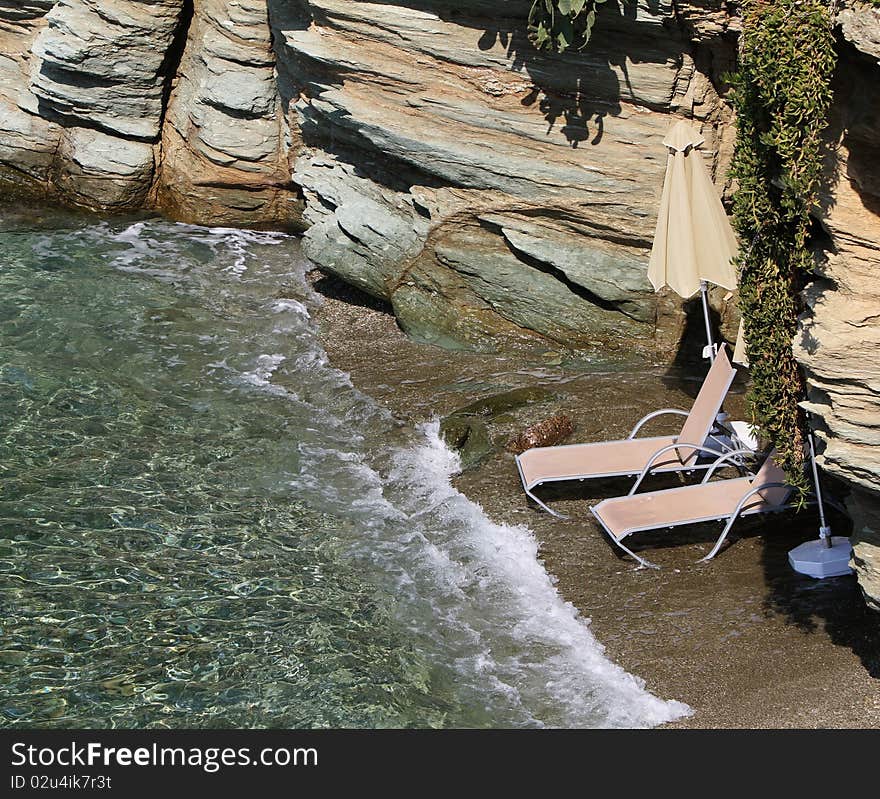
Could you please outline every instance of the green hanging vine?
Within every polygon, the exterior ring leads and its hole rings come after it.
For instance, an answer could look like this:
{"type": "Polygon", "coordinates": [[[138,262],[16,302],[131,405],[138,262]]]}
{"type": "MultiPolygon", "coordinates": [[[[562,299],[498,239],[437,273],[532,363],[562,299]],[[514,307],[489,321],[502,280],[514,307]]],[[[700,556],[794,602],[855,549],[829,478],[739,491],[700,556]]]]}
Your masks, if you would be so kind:
{"type": "Polygon", "coordinates": [[[734,220],[742,245],[737,265],[740,273],[740,301],[752,382],[748,403],[753,422],[778,450],[780,466],[786,470],[792,483],[804,491],[807,487],[803,469],[805,420],[798,404],[805,396],[804,378],[791,350],[801,306],[799,290],[803,276],[812,271],[813,258],[808,246],[810,213],[815,205],[822,172],[822,136],[831,100],[831,77],[836,60],[830,8],[820,0],[745,0],[741,7],[743,20],[739,69],[731,79],[737,120],[737,139],[731,173],[738,185],[734,198],[734,220]]]}
{"type": "Polygon", "coordinates": [[[528,34],[530,42],[539,50],[547,50],[561,53],[570,47],[583,48],[589,42],[595,21],[597,8],[607,0],[534,0],[528,17],[528,34]]]}

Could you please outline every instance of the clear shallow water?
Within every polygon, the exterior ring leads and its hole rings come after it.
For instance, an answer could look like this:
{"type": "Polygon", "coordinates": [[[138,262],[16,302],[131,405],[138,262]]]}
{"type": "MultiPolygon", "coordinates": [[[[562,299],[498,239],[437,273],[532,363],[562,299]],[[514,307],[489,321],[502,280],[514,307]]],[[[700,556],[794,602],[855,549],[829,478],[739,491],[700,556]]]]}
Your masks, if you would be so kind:
{"type": "Polygon", "coordinates": [[[41,219],[0,210],[0,649],[0,725],[117,727],[510,726],[647,726],[680,716],[687,708],[651,697],[637,680],[608,661],[575,609],[562,601],[536,556],[537,545],[528,529],[496,525],[449,483],[458,461],[438,440],[436,424],[406,429],[327,362],[308,311],[320,301],[308,288],[295,240],[280,235],[177,225],[157,220],[99,222],[64,216],[41,219]]]}

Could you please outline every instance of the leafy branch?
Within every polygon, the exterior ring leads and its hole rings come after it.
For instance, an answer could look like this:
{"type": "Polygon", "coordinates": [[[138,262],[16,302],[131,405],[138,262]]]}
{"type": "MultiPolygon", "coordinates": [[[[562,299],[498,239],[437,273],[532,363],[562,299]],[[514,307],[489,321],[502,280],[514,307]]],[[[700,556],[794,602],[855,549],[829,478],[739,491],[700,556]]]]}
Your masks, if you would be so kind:
{"type": "Polygon", "coordinates": [[[537,49],[561,53],[573,46],[583,50],[590,39],[595,22],[597,7],[607,0],[534,0],[528,18],[528,36],[530,41],[537,49]]]}

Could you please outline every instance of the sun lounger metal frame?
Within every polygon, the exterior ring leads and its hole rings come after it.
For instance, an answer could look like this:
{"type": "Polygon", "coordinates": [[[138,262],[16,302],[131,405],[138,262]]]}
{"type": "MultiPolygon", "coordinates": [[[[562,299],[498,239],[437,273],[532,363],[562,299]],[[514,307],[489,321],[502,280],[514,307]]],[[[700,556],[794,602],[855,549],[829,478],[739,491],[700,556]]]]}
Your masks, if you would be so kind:
{"type": "MultiPolygon", "coordinates": [[[[715,557],[720,550],[733,525],[740,517],[760,513],[775,513],[796,507],[799,503],[792,503],[788,501],[793,489],[784,482],[763,480],[760,484],[752,486],[741,498],[732,512],[719,515],[714,514],[675,521],[671,524],[666,521],[654,524],[636,526],[630,529],[618,538],[610,528],[597,510],[603,503],[599,503],[589,507],[591,512],[611,539],[620,549],[628,554],[645,567],[659,569],[657,565],[638,555],[622,543],[622,539],[636,533],[654,530],[715,521],[726,521],[725,525],[712,548],[699,562],[705,562],[715,557]],[[762,504],[752,508],[745,507],[749,500],[763,491],[778,488],[787,490],[781,501],[772,505],[762,504]]],[[[745,453],[729,452],[710,464],[705,476],[699,484],[669,489],[674,492],[698,491],[701,486],[708,484],[714,473],[728,461],[739,467],[735,459],[745,453]]],[[[757,480],[760,470],[757,476],[734,478],[736,480],[757,480]]],[[[638,486],[637,482],[627,496],[632,496],[638,486]]]]}
{"type": "MultiPolygon", "coordinates": [[[[776,513],[797,507],[802,504],[811,505],[816,503],[816,498],[812,495],[805,499],[803,503],[793,503],[786,500],[777,506],[766,508],[759,508],[752,510],[742,510],[746,502],[753,496],[763,490],[774,488],[789,488],[788,496],[794,491],[787,483],[775,482],[768,482],[756,487],[749,491],[741,500],[710,552],[698,562],[705,562],[712,559],[719,551],[737,518],[758,513],[776,513]]],[[[826,502],[840,512],[846,515],[846,510],[840,503],[829,497],[826,502]]],[[[710,471],[701,483],[706,483],[711,475],[710,471]]]]}
{"type": "MultiPolygon", "coordinates": [[[[717,516],[713,515],[695,518],[669,524],[646,525],[629,529],[625,535],[618,539],[595,510],[598,505],[589,508],[614,544],[632,557],[643,566],[658,570],[660,567],[634,552],[622,543],[623,538],[636,533],[659,529],[663,527],[671,528],[686,525],[728,520],[709,553],[697,561],[704,562],[715,557],[721,548],[735,522],[739,517],[761,513],[775,513],[796,507],[795,503],[785,502],[775,507],[761,507],[743,510],[747,501],[762,491],[774,488],[788,488],[787,484],[778,482],[769,482],[756,487],[747,492],[730,515],[717,516]]],[[[697,488],[704,483],[693,486],[687,486],[683,488],[697,488]]]]}
{"type": "MultiPolygon", "coordinates": [[[[705,452],[711,452],[717,456],[711,463],[697,464],[694,468],[707,469],[707,474],[701,482],[705,484],[719,465],[728,460],[742,470],[743,462],[746,457],[755,455],[753,450],[744,448],[723,450],[719,451],[705,446],[694,447],[705,452]]],[[[632,495],[636,493],[643,480],[651,471],[651,467],[656,459],[664,453],[681,448],[693,447],[695,445],[683,444],[676,443],[665,446],[653,454],[637,478],[627,495],[632,495]]],[[[691,473],[685,469],[685,473],[691,473]]]]}
{"type": "MultiPolygon", "coordinates": [[[[600,479],[612,477],[637,477],[636,481],[629,493],[630,495],[635,492],[647,474],[680,473],[690,474],[698,470],[710,470],[719,459],[730,455],[741,457],[755,454],[751,449],[741,449],[724,451],[696,444],[684,442],[677,442],[663,447],[652,455],[647,466],[640,472],[627,471],[621,472],[593,473],[583,476],[568,476],[556,478],[546,478],[532,485],[527,485],[518,456],[515,463],[526,495],[544,510],[556,518],[567,520],[569,517],[549,507],[533,493],[533,489],[546,483],[557,482],[583,481],[587,479],[600,479]],[[695,462],[686,466],[677,463],[672,466],[661,466],[653,470],[649,467],[660,454],[676,449],[689,449],[712,454],[716,457],[712,462],[704,463],[695,462]]],[[[632,434],[626,439],[622,439],[595,443],[600,444],[613,444],[633,439],[632,434]]],[[[667,436],[658,440],[668,440],[667,436]]],[[[579,444],[565,446],[584,446],[579,444]]]]}
{"type": "Polygon", "coordinates": [[[515,456],[517,468],[525,494],[545,511],[558,518],[568,518],[551,508],[534,494],[534,489],[545,483],[578,481],[616,477],[636,477],[636,483],[633,490],[637,489],[647,474],[676,472],[688,474],[709,468],[721,456],[732,454],[738,455],[753,451],[743,447],[734,433],[730,436],[735,445],[733,450],[714,437],[717,432],[717,413],[737,373],[727,358],[723,344],[690,411],[674,408],[665,408],[649,412],[637,422],[626,439],[534,448],[515,456]],[[590,447],[608,447],[637,440],[645,444],[656,441],[657,447],[644,462],[616,464],[628,468],[605,471],[570,471],[564,474],[553,474],[551,470],[532,471],[531,480],[527,479],[523,464],[529,453],[546,452],[562,452],[569,449],[580,448],[584,450],[586,461],[590,447]],[[676,415],[686,417],[679,434],[696,434],[700,441],[681,441],[674,435],[659,436],[637,439],[638,433],[649,420],[665,415],[676,415]],[[661,455],[676,450],[676,458],[660,464],[655,463],[661,455]],[[703,392],[710,384],[718,394],[704,397],[703,392]],[[708,409],[715,408],[710,418],[704,420],[707,398],[709,403],[708,409]],[[713,456],[709,462],[700,462],[701,454],[713,456]],[[695,421],[701,426],[698,430],[691,430],[695,421]],[[690,453],[684,458],[683,450],[690,453]]]}

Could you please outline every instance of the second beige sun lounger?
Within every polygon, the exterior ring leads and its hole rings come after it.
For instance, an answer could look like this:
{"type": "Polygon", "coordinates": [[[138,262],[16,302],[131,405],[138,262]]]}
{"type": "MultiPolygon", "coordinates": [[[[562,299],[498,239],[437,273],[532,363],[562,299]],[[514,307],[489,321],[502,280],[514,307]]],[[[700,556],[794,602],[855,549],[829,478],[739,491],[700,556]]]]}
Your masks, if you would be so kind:
{"type": "Polygon", "coordinates": [[[779,511],[789,507],[787,502],[792,490],[786,484],[785,473],[775,464],[772,452],[755,476],[708,482],[717,467],[724,465],[720,460],[706,474],[701,484],[615,498],[605,499],[590,510],[617,546],[645,566],[657,567],[633,552],[622,543],[624,538],[637,532],[709,521],[727,521],[712,550],[701,560],[709,560],[717,554],[736,519],[745,515],[779,511]]]}
{"type": "Polygon", "coordinates": [[[517,456],[516,460],[525,493],[545,510],[556,516],[562,516],[536,497],[533,490],[542,483],[622,476],[639,476],[639,482],[648,473],[674,472],[708,468],[712,463],[697,463],[700,456],[707,454],[714,460],[731,450],[706,446],[706,441],[736,373],[722,345],[690,411],[663,409],[647,415],[638,422],[627,439],[621,440],[530,449],[517,456]],[[675,414],[687,417],[678,435],[643,438],[635,438],[640,429],[648,420],[664,414],[675,414]]]}

